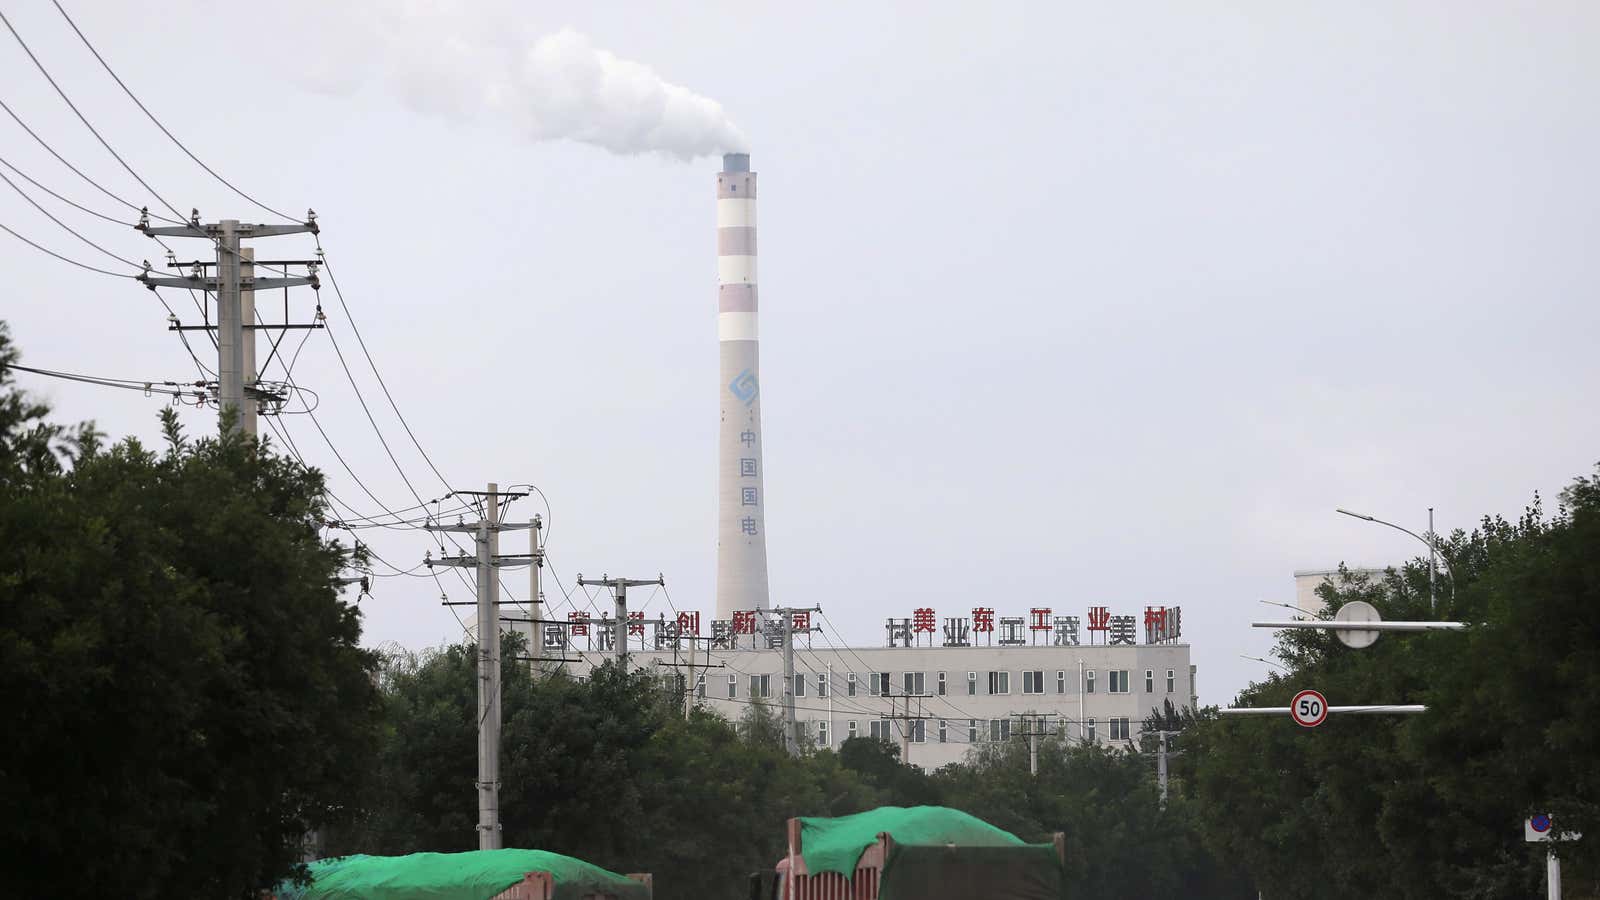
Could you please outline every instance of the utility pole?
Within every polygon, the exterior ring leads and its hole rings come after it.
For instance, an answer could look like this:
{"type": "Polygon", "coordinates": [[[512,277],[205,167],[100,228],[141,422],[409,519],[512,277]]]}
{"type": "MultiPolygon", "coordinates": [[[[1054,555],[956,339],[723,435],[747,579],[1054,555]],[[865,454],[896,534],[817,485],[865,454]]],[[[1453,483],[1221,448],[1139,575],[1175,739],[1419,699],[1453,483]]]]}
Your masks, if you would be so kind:
{"type": "Polygon", "coordinates": [[[475,556],[443,557],[435,561],[428,553],[424,561],[428,568],[438,565],[475,569],[477,582],[478,764],[477,780],[479,849],[501,849],[501,838],[498,797],[501,718],[501,652],[499,636],[499,568],[533,564],[534,554],[500,556],[497,552],[499,531],[532,528],[534,523],[508,523],[501,521],[502,505],[527,494],[501,494],[496,483],[489,483],[485,492],[455,491],[456,496],[477,498],[479,520],[471,523],[460,520],[454,526],[428,522],[423,527],[430,531],[467,533],[473,536],[476,546],[475,556]]]}
{"type": "Polygon", "coordinates": [[[793,618],[795,613],[804,612],[820,612],[820,604],[812,607],[802,608],[778,607],[769,611],[782,617],[784,642],[783,648],[784,658],[784,700],[785,744],[790,755],[798,755],[801,743],[796,715],[794,684],[794,639],[793,618]]]}
{"type": "Polygon", "coordinates": [[[1026,730],[1019,733],[1028,739],[1029,743],[1030,767],[1030,775],[1036,778],[1038,770],[1038,742],[1041,737],[1048,736],[1049,732],[1048,719],[1056,714],[1046,713],[1042,717],[1038,714],[1023,716],[1021,720],[1026,724],[1026,730]]]}
{"type": "Polygon", "coordinates": [[[533,656],[531,675],[535,681],[543,676],[544,659],[542,633],[544,614],[544,608],[541,587],[541,572],[544,561],[544,553],[541,540],[542,518],[536,514],[531,521],[530,536],[530,584],[529,605],[531,617],[534,621],[530,641],[530,655],[533,656]]]}
{"type": "Polygon", "coordinates": [[[1428,543],[1430,551],[1429,587],[1430,593],[1430,611],[1436,613],[1437,606],[1435,586],[1437,563],[1437,537],[1434,530],[1434,507],[1428,507],[1428,543]]]}
{"type": "Polygon", "coordinates": [[[604,586],[614,590],[616,618],[614,625],[614,645],[615,657],[621,671],[625,673],[627,669],[627,588],[650,585],[664,585],[664,575],[658,574],[657,579],[638,579],[614,578],[604,575],[598,580],[587,580],[579,573],[577,582],[579,586],[604,586]]]}
{"type": "Polygon", "coordinates": [[[904,713],[896,714],[894,710],[894,695],[887,693],[887,686],[884,691],[890,702],[890,720],[902,723],[900,727],[902,742],[902,762],[909,764],[913,723],[933,718],[923,713],[920,700],[930,699],[933,695],[924,693],[918,694],[906,693],[902,695],[906,701],[904,713]],[[916,714],[911,713],[911,701],[914,699],[918,700],[918,710],[916,714]]]}
{"type": "MultiPolygon", "coordinates": [[[[255,387],[253,336],[257,326],[254,320],[254,291],[299,286],[321,287],[316,274],[317,261],[274,261],[275,266],[306,266],[306,277],[258,278],[254,276],[253,257],[241,244],[242,239],[319,232],[314,213],[309,211],[305,223],[289,225],[261,225],[229,220],[200,224],[197,210],[187,225],[151,227],[146,209],[135,228],[150,237],[191,237],[212,240],[216,249],[216,262],[168,263],[173,268],[190,268],[186,277],[155,277],[147,260],[138,279],[149,288],[168,287],[203,290],[216,296],[218,321],[197,326],[171,325],[172,330],[215,330],[218,348],[218,408],[225,417],[230,407],[236,411],[234,430],[254,435],[255,419],[253,408],[247,408],[246,397],[256,404],[262,399],[283,400],[277,396],[263,397],[255,387]],[[215,268],[215,276],[204,276],[204,268],[215,268]],[[250,318],[246,318],[246,293],[249,299],[250,318]],[[244,335],[251,334],[248,346],[244,335]]],[[[321,328],[322,324],[294,325],[283,323],[272,328],[321,328]]]]}

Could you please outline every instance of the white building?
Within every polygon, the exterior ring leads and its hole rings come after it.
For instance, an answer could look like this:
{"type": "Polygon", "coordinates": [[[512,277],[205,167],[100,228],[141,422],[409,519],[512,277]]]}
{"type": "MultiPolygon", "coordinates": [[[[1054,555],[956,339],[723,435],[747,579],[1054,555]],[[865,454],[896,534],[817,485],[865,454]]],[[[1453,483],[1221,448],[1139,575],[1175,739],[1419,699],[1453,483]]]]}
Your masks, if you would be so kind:
{"type": "MultiPolygon", "coordinates": [[[[1031,732],[1065,733],[1070,739],[1117,745],[1137,739],[1143,719],[1168,701],[1175,707],[1198,706],[1190,646],[1146,627],[1146,644],[1106,644],[1104,608],[1100,628],[1089,630],[1091,643],[1076,643],[1076,618],[1070,637],[1059,627],[1033,629],[1033,642],[960,646],[932,646],[932,635],[923,630],[924,645],[905,646],[906,633],[899,634],[893,647],[838,647],[818,628],[796,633],[793,688],[796,717],[808,739],[819,747],[836,748],[849,737],[883,737],[902,747],[908,761],[929,769],[960,760],[971,746],[1031,732]]],[[[784,708],[784,653],[757,634],[736,649],[705,649],[706,641],[696,642],[692,667],[688,640],[663,649],[629,649],[630,666],[656,669],[665,677],[681,676],[694,688],[695,701],[737,722],[753,703],[763,703],[780,719],[784,708]]],[[[615,655],[609,650],[588,649],[593,635],[574,636],[566,649],[569,674],[584,678],[591,667],[615,655]]],[[[610,630],[609,621],[592,623],[589,631],[610,630]]],[[[1001,640],[1017,641],[1026,631],[1017,629],[1001,640]]],[[[641,634],[631,641],[636,648],[647,642],[641,634]]],[[[993,632],[970,636],[996,638],[993,632]]],[[[897,634],[893,619],[888,633],[897,634]]]]}
{"type": "MultiPolygon", "coordinates": [[[[1325,582],[1330,582],[1338,586],[1340,577],[1338,569],[1307,569],[1294,571],[1295,589],[1294,605],[1309,613],[1318,614],[1323,612],[1326,605],[1316,591],[1325,582]]],[[[1383,568],[1364,567],[1347,569],[1353,576],[1366,575],[1375,583],[1381,583],[1387,571],[1383,568]]]]}

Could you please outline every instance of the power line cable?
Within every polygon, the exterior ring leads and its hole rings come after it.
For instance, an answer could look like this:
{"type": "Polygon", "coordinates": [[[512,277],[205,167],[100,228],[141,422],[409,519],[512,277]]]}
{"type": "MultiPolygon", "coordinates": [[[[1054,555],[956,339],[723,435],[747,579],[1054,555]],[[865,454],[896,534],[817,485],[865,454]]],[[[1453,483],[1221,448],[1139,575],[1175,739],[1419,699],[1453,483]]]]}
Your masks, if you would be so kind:
{"type": "Polygon", "coordinates": [[[264,204],[237,187],[219,174],[200,159],[161,122],[140,100],[117,74],[67,13],[60,3],[53,0],[55,6],[84,44],[118,85],[148,118],[176,145],[192,160],[208,173],[239,196],[265,211],[292,222],[296,220],[264,204]]]}
{"type": "MultiPolygon", "coordinates": [[[[455,490],[445,478],[423,448],[396,403],[375,363],[343,296],[341,287],[320,243],[320,235],[317,235],[317,252],[330,281],[345,317],[357,339],[359,345],[385,397],[413,444],[429,467],[447,490],[455,490]]],[[[548,511],[548,499],[546,505],[548,511]]]]}
{"type": "MultiPolygon", "coordinates": [[[[21,128],[56,159],[86,182],[110,198],[136,212],[142,212],[144,208],[127,200],[106,188],[68,161],[29,126],[4,101],[0,99],[0,109],[7,113],[21,128]]],[[[188,224],[180,219],[170,219],[156,214],[151,217],[173,224],[181,225],[188,224]]]]}
{"type": "Polygon", "coordinates": [[[4,158],[0,156],[0,164],[11,170],[15,174],[56,199],[83,212],[109,222],[126,227],[131,224],[110,216],[106,215],[75,202],[50,189],[26,174],[4,158]]]}
{"type": "Polygon", "coordinates": [[[0,12],[0,23],[4,24],[34,64],[60,97],[101,144],[135,180],[177,217],[182,218],[182,214],[149,185],[113,148],[83,114],[57,83],[13,26],[3,12],[0,12]]]}
{"type": "Polygon", "coordinates": [[[138,271],[142,271],[143,267],[139,264],[113,253],[76,230],[62,221],[46,209],[24,190],[3,173],[0,173],[0,180],[2,180],[38,211],[60,227],[84,243],[108,257],[124,264],[138,271]]]}
{"type": "Polygon", "coordinates": [[[89,271],[121,279],[133,279],[133,276],[106,270],[78,261],[51,250],[27,238],[4,224],[0,222],[0,229],[37,250],[64,262],[89,271]]]}

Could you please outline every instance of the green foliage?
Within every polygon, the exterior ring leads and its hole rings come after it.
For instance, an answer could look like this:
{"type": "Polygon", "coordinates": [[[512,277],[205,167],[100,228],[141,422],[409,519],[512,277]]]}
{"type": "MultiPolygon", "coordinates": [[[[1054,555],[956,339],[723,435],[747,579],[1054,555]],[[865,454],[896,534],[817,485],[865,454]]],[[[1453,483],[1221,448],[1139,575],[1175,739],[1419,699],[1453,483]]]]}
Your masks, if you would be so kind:
{"type": "MultiPolygon", "coordinates": [[[[807,750],[797,757],[786,754],[776,710],[755,702],[735,724],[697,707],[685,719],[681,694],[640,672],[623,677],[608,663],[583,683],[563,676],[533,681],[525,666],[505,666],[502,706],[505,719],[501,805],[505,844],[571,854],[618,871],[651,871],[662,899],[744,897],[748,873],[770,870],[784,852],[786,819],[797,816],[838,816],[886,805],[944,804],[964,810],[1036,842],[1066,831],[1075,898],[1248,897],[1250,891],[1220,873],[1200,847],[1192,813],[1183,804],[1158,812],[1149,758],[1101,749],[1069,747],[1056,738],[1043,742],[1039,778],[1029,776],[1027,745],[1020,739],[979,749],[968,764],[948,766],[933,775],[901,762],[897,746],[877,739],[846,739],[838,753],[807,750]]],[[[331,834],[328,853],[471,849],[476,843],[472,780],[476,772],[473,649],[461,644],[423,655],[401,654],[387,659],[382,680],[389,728],[374,774],[368,814],[356,827],[331,834]]],[[[516,638],[505,638],[503,659],[517,655],[516,638]]]]}
{"type": "MultiPolygon", "coordinates": [[[[1297,689],[1316,686],[1333,704],[1424,703],[1430,711],[1419,717],[1333,717],[1311,732],[1276,719],[1206,719],[1183,738],[1189,752],[1181,766],[1202,812],[1202,826],[1215,853],[1244,862],[1270,896],[1328,898],[1365,894],[1406,898],[1505,898],[1533,896],[1543,888],[1543,850],[1522,843],[1521,820],[1536,810],[1553,810],[1563,828],[1600,834],[1600,776],[1593,763],[1600,707],[1600,490],[1596,479],[1579,479],[1563,496],[1563,507],[1550,518],[1537,500],[1516,522],[1487,517],[1473,533],[1453,535],[1446,550],[1457,581],[1441,585],[1438,616],[1429,609],[1426,563],[1420,561],[1373,581],[1347,574],[1321,591],[1331,610],[1358,598],[1375,604],[1386,619],[1454,619],[1474,625],[1464,632],[1385,636],[1371,648],[1350,651],[1326,633],[1286,632],[1276,652],[1293,670],[1252,686],[1238,697],[1240,706],[1284,706],[1297,689]]],[[[1593,883],[1599,860],[1592,840],[1564,846],[1569,883],[1593,883]]]]}
{"type": "MultiPolygon", "coordinates": [[[[609,663],[594,670],[585,683],[563,676],[533,680],[526,665],[505,665],[502,686],[503,734],[501,807],[504,844],[569,854],[618,871],[651,871],[663,899],[743,896],[748,873],[770,869],[785,850],[783,824],[790,816],[852,812],[876,805],[880,797],[828,752],[792,757],[784,750],[779,723],[767,708],[754,705],[738,726],[697,707],[685,718],[680,694],[641,672],[624,676],[609,663]]],[[[475,849],[476,843],[473,781],[476,770],[474,650],[466,644],[418,656],[403,654],[388,659],[382,671],[388,729],[368,791],[367,814],[354,826],[329,833],[328,853],[475,849]]],[[[506,636],[502,656],[509,661],[521,652],[516,637],[506,636]]]]}
{"type": "MultiPolygon", "coordinates": [[[[342,817],[355,770],[375,744],[378,709],[370,655],[358,647],[359,612],[339,599],[332,581],[344,563],[341,548],[321,538],[320,479],[242,437],[185,441],[170,413],[164,422],[170,446],[158,453],[129,438],[105,449],[92,428],[51,425],[47,409],[12,389],[9,370],[0,369],[0,696],[6,697],[8,739],[1,745],[0,896],[246,897],[292,872],[304,832],[342,817]]],[[[0,329],[0,363],[16,356],[0,329]]]]}
{"type": "Polygon", "coordinates": [[[1255,892],[1245,881],[1218,867],[1201,847],[1192,809],[1180,798],[1160,810],[1150,757],[1094,745],[1078,745],[1056,735],[1039,739],[1037,776],[1030,775],[1029,747],[1025,739],[980,746],[963,765],[943,767],[937,775],[947,803],[1034,842],[1047,842],[1056,831],[1066,835],[1068,889],[1074,898],[1252,898],[1255,892]]]}

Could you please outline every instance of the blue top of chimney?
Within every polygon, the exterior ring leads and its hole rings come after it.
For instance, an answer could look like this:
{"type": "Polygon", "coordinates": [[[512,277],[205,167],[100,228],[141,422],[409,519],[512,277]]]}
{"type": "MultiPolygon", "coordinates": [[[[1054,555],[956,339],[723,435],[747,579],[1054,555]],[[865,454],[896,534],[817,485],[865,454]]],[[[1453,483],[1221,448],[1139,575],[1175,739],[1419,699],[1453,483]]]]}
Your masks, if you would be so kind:
{"type": "Polygon", "coordinates": [[[745,172],[750,172],[750,153],[725,153],[723,157],[723,171],[728,173],[745,172]]]}

